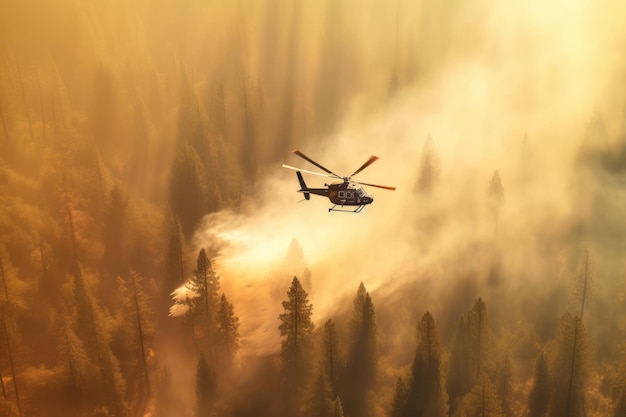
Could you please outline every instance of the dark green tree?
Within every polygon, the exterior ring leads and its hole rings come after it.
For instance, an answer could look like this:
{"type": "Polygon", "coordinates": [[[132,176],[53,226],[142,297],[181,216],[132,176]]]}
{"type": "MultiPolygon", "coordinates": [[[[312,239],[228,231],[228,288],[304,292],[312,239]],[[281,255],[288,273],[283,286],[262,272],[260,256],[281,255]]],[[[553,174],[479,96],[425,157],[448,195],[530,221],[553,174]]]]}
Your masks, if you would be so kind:
{"type": "Polygon", "coordinates": [[[500,400],[500,404],[504,414],[508,416],[512,414],[512,408],[511,399],[513,395],[513,389],[512,362],[508,353],[507,353],[497,367],[495,371],[495,375],[494,379],[496,388],[497,395],[500,400]]]}
{"type": "Polygon", "coordinates": [[[209,358],[215,358],[214,352],[216,348],[217,313],[218,303],[218,294],[220,290],[219,278],[213,269],[211,262],[207,256],[205,250],[201,249],[197,257],[196,268],[193,272],[192,278],[186,285],[189,292],[187,298],[181,302],[188,306],[186,318],[192,327],[195,336],[199,345],[200,350],[206,354],[210,354],[209,358]]]}
{"type": "Polygon", "coordinates": [[[282,303],[285,312],[279,315],[280,324],[279,328],[282,338],[282,351],[281,355],[287,390],[289,407],[295,412],[301,407],[301,397],[307,384],[308,379],[310,362],[311,334],[314,328],[311,318],[313,305],[309,303],[308,295],[295,276],[287,293],[288,299],[282,303]]]}
{"type": "Polygon", "coordinates": [[[482,298],[478,298],[469,312],[461,317],[450,356],[450,371],[447,386],[450,397],[451,412],[454,413],[457,404],[481,379],[482,375],[492,368],[491,357],[491,345],[492,335],[488,321],[486,305],[482,298]]]}
{"type": "Polygon", "coordinates": [[[311,416],[320,417],[332,417],[334,409],[334,404],[331,386],[326,373],[323,369],[319,369],[318,373],[313,385],[309,412],[311,416]]]}
{"type": "Polygon", "coordinates": [[[230,365],[238,349],[239,337],[239,318],[235,315],[233,303],[229,303],[224,293],[222,295],[217,310],[217,338],[218,350],[223,361],[228,365],[230,365]]]}
{"type": "Polygon", "coordinates": [[[446,417],[448,412],[447,401],[447,395],[444,384],[443,363],[443,353],[434,319],[430,313],[426,312],[418,325],[419,341],[411,371],[411,382],[408,396],[407,407],[408,415],[413,416],[446,417]]]}
{"type": "Polygon", "coordinates": [[[471,391],[465,397],[453,416],[490,417],[504,417],[505,415],[502,410],[496,389],[487,376],[483,375],[471,391]]]}
{"type": "Polygon", "coordinates": [[[209,204],[207,196],[208,192],[208,186],[206,180],[206,170],[204,164],[193,147],[185,143],[179,145],[176,155],[173,162],[170,181],[170,205],[175,216],[180,219],[182,230],[186,237],[190,237],[195,229],[198,222],[204,215],[208,213],[209,204]]]}
{"type": "Polygon", "coordinates": [[[449,374],[447,382],[447,389],[450,399],[451,411],[455,411],[456,405],[465,394],[471,390],[474,372],[473,374],[470,369],[469,350],[469,330],[466,315],[464,314],[460,317],[453,345],[451,350],[449,362],[449,374]]]}
{"type": "Polygon", "coordinates": [[[363,283],[361,283],[354,301],[351,342],[345,372],[343,376],[342,388],[347,414],[356,417],[369,415],[369,409],[368,405],[370,392],[375,386],[377,369],[377,337],[376,318],[374,306],[370,296],[366,291],[363,283]]]}
{"type": "Polygon", "coordinates": [[[61,319],[61,327],[59,332],[57,345],[59,356],[64,373],[64,377],[66,377],[68,382],[69,390],[73,395],[78,395],[84,391],[88,382],[89,375],[93,373],[94,367],[90,362],[82,340],[79,339],[74,330],[74,324],[72,319],[68,314],[61,319]]]}
{"type": "Polygon", "coordinates": [[[534,375],[532,388],[528,400],[528,408],[529,410],[528,417],[545,417],[550,403],[551,395],[551,384],[547,360],[545,353],[542,351],[535,365],[534,375]]]}
{"type": "Polygon", "coordinates": [[[409,388],[406,382],[402,377],[398,377],[394,393],[394,396],[391,413],[391,417],[405,417],[409,416],[407,407],[409,398],[409,388]]]}
{"type": "Polygon", "coordinates": [[[342,365],[339,348],[336,326],[330,318],[325,324],[323,330],[322,348],[320,364],[314,385],[311,402],[311,412],[313,416],[332,416],[334,405],[334,401],[338,394],[339,375],[342,365]]]}
{"type": "Polygon", "coordinates": [[[110,347],[111,335],[107,325],[112,319],[98,306],[97,299],[92,294],[90,289],[86,284],[81,268],[77,265],[74,272],[73,289],[75,308],[73,308],[74,320],[76,324],[76,334],[84,342],[86,351],[91,362],[96,363],[99,370],[100,382],[100,387],[99,391],[102,397],[102,407],[110,414],[117,417],[125,416],[127,410],[124,398],[126,383],[122,375],[118,358],[114,355],[110,347]]]}
{"type": "Polygon", "coordinates": [[[479,380],[481,375],[490,367],[490,345],[492,337],[487,314],[486,303],[479,297],[475,302],[473,307],[469,312],[467,316],[468,320],[468,343],[470,367],[470,371],[473,376],[473,383],[479,380]]]}
{"type": "Polygon", "coordinates": [[[336,327],[333,321],[330,319],[324,324],[323,355],[322,360],[324,372],[327,376],[330,385],[333,398],[335,398],[338,394],[338,390],[341,370],[343,367],[343,362],[341,358],[339,342],[336,327]]]}
{"type": "Polygon", "coordinates": [[[553,362],[553,395],[549,413],[550,417],[582,417],[586,416],[585,406],[587,391],[587,382],[590,365],[589,343],[587,334],[579,317],[567,313],[561,317],[558,325],[555,340],[556,353],[553,362]]]}
{"type": "Polygon", "coordinates": [[[145,396],[149,396],[151,392],[149,358],[150,347],[154,331],[153,313],[151,310],[149,300],[143,288],[141,276],[132,270],[127,279],[118,278],[119,286],[119,292],[123,307],[121,312],[126,344],[130,348],[129,356],[134,359],[130,361],[134,369],[141,368],[142,391],[145,396]]]}

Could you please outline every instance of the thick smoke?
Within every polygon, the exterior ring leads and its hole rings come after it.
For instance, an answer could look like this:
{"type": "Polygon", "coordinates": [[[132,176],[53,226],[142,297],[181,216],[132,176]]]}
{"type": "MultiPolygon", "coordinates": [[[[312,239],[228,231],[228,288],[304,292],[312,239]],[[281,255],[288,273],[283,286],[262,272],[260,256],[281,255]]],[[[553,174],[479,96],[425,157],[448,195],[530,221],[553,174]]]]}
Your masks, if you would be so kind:
{"type": "MultiPolygon", "coordinates": [[[[311,201],[301,201],[295,174],[276,165],[247,195],[241,213],[224,212],[207,216],[196,234],[195,246],[213,248],[224,287],[233,294],[244,328],[244,350],[265,352],[279,349],[275,320],[289,280],[279,269],[291,239],[299,241],[312,272],[314,316],[318,324],[337,309],[340,300],[352,294],[362,280],[375,297],[394,299],[401,288],[420,288],[418,310],[448,311],[452,324],[457,317],[452,313],[466,310],[471,300],[483,293],[496,309],[517,305],[522,316],[524,303],[544,305],[542,299],[567,288],[585,247],[600,259],[601,237],[572,232],[577,222],[586,222],[597,213],[581,212],[594,198],[581,182],[588,168],[579,162],[583,140],[594,116],[602,112],[607,128],[616,139],[624,128],[622,114],[612,108],[623,103],[623,95],[609,92],[620,79],[615,52],[625,37],[614,28],[617,14],[610,4],[558,2],[547,7],[540,2],[484,4],[477,2],[451,17],[460,28],[481,30],[451,31],[440,60],[429,77],[402,88],[392,99],[372,103],[356,98],[337,132],[324,138],[320,143],[300,150],[336,173],[348,175],[373,153],[381,159],[354,178],[367,182],[397,186],[397,191],[369,189],[376,200],[360,214],[328,213],[329,201],[313,195],[311,201]],[[424,144],[430,134],[440,170],[431,192],[421,193],[418,186],[424,144]],[[488,197],[489,182],[497,169],[502,180],[505,200],[494,208],[488,197]]],[[[309,169],[316,168],[284,149],[283,163],[309,169]]],[[[304,174],[309,187],[321,187],[325,179],[304,174]]],[[[597,185],[599,193],[618,192],[606,183],[597,185]]],[[[551,323],[559,316],[558,303],[550,314],[551,323]]],[[[354,68],[364,76],[370,68],[354,68]]],[[[623,201],[623,191],[615,196],[623,201]]]]}

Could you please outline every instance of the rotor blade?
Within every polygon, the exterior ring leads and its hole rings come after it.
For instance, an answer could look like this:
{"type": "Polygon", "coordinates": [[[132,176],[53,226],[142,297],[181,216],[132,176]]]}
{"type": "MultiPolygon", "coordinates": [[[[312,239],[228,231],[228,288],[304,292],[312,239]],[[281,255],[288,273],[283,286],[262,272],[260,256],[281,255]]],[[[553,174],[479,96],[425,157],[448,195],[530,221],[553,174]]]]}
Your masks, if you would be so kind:
{"type": "Polygon", "coordinates": [[[283,164],[282,167],[285,168],[297,171],[320,176],[325,177],[333,177],[330,175],[324,174],[316,172],[306,170],[298,168],[283,164]]]}
{"type": "Polygon", "coordinates": [[[396,190],[396,187],[387,186],[379,185],[372,184],[354,181],[351,181],[351,182],[362,185],[374,187],[389,190],[396,190]]]}
{"type": "Polygon", "coordinates": [[[328,169],[316,162],[311,159],[298,150],[294,150],[293,153],[297,155],[316,166],[326,172],[339,179],[343,179],[344,178],[334,173],[328,169]]]}
{"type": "Polygon", "coordinates": [[[377,160],[380,159],[376,156],[372,155],[366,162],[353,173],[350,177],[351,177],[357,174],[377,160]]]}

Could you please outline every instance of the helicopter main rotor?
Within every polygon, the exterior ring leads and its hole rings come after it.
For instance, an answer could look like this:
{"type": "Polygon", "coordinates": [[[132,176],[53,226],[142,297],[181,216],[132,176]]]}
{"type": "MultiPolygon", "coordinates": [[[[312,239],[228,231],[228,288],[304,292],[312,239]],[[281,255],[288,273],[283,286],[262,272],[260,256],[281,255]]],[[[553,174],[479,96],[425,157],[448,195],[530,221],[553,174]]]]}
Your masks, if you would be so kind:
{"type": "Polygon", "coordinates": [[[379,159],[378,157],[373,155],[364,163],[351,175],[348,177],[343,177],[336,174],[307,156],[298,150],[294,150],[293,153],[316,166],[328,174],[323,174],[316,172],[301,169],[283,164],[282,167],[315,175],[334,178],[344,181],[346,183],[351,183],[373,187],[390,190],[395,190],[397,187],[386,186],[354,181],[353,182],[352,177],[359,173],[379,159]]]}

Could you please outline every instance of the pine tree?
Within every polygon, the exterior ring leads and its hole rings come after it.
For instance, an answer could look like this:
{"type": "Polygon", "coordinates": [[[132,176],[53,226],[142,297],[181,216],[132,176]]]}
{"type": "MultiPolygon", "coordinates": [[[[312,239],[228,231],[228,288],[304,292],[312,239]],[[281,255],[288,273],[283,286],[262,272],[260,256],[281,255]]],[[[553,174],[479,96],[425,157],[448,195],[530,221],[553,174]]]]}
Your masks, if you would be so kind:
{"type": "Polygon", "coordinates": [[[220,353],[226,364],[230,365],[238,349],[239,333],[239,318],[235,316],[233,304],[228,302],[225,294],[222,294],[217,310],[217,342],[220,353]]]}
{"type": "Polygon", "coordinates": [[[195,149],[186,143],[179,145],[178,149],[173,162],[170,181],[170,203],[174,214],[180,221],[184,235],[189,238],[195,229],[197,223],[209,210],[209,204],[207,196],[209,190],[206,180],[206,171],[205,166],[195,149]]]}
{"type": "Polygon", "coordinates": [[[278,315],[281,323],[279,327],[280,333],[283,338],[281,355],[285,377],[285,381],[289,398],[290,407],[300,408],[300,398],[306,385],[309,370],[310,340],[314,326],[311,318],[313,305],[308,302],[308,295],[295,276],[287,293],[288,299],[282,303],[285,312],[278,315]]]}
{"type": "Polygon", "coordinates": [[[148,364],[149,348],[152,337],[154,333],[153,314],[149,306],[149,301],[141,285],[142,277],[132,270],[127,279],[118,278],[123,308],[122,310],[123,318],[123,322],[126,332],[130,336],[125,338],[130,345],[134,347],[138,347],[136,351],[131,353],[134,363],[138,362],[142,372],[143,385],[145,389],[145,395],[150,396],[150,372],[148,364]]]}
{"type": "Polygon", "coordinates": [[[512,363],[508,354],[507,353],[495,372],[495,382],[497,395],[500,400],[500,404],[504,414],[508,416],[512,414],[511,398],[513,393],[512,370],[512,363]]]}
{"type": "Polygon", "coordinates": [[[409,398],[409,388],[406,383],[402,377],[398,377],[396,384],[393,403],[391,413],[391,417],[407,417],[409,416],[407,407],[409,398]]]}
{"type": "Polygon", "coordinates": [[[330,319],[324,324],[323,333],[321,358],[317,376],[314,384],[311,402],[311,412],[313,416],[332,416],[334,405],[334,401],[338,394],[338,382],[340,370],[342,366],[341,363],[337,333],[335,324],[330,319]]]}
{"type": "Polygon", "coordinates": [[[458,401],[475,386],[485,372],[491,368],[490,357],[490,345],[492,337],[487,318],[486,303],[479,297],[469,312],[460,318],[458,329],[450,356],[450,372],[447,384],[448,391],[450,398],[451,411],[453,414],[458,401]]]}
{"type": "Polygon", "coordinates": [[[91,366],[83,341],[75,334],[71,317],[63,316],[61,327],[58,338],[58,346],[59,356],[62,362],[62,366],[68,378],[71,391],[75,393],[79,393],[84,390],[89,371],[91,373],[91,366]]]}
{"type": "Polygon", "coordinates": [[[216,415],[214,411],[214,401],[216,390],[216,382],[214,373],[210,370],[204,357],[205,356],[201,354],[197,364],[196,385],[196,413],[197,417],[208,417],[216,415]]]}
{"type": "Polygon", "coordinates": [[[91,361],[95,362],[98,366],[100,379],[100,391],[102,395],[102,406],[113,416],[120,417],[126,415],[126,405],[123,398],[126,382],[121,373],[119,361],[112,352],[110,346],[111,336],[105,324],[110,320],[99,307],[96,300],[88,289],[80,267],[76,264],[74,274],[73,287],[75,307],[75,318],[77,335],[84,342],[87,353],[91,361]]]}
{"type": "Polygon", "coordinates": [[[450,355],[450,369],[447,384],[447,390],[450,397],[451,411],[454,411],[457,403],[472,387],[472,374],[470,370],[468,326],[466,316],[462,315],[460,318],[453,346],[450,355]]]}
{"type": "Polygon", "coordinates": [[[351,319],[350,328],[350,335],[353,341],[355,340],[356,336],[361,330],[363,323],[363,310],[367,293],[367,291],[362,281],[358,286],[357,293],[353,301],[353,311],[351,319]]]}
{"type": "Polygon", "coordinates": [[[377,342],[376,319],[374,306],[370,296],[365,290],[363,283],[361,283],[354,301],[352,338],[344,377],[343,388],[346,405],[347,413],[353,417],[367,416],[369,412],[368,401],[370,391],[375,385],[377,365],[377,342]]]}
{"type": "Polygon", "coordinates": [[[497,396],[497,390],[486,375],[483,375],[473,389],[466,396],[463,406],[457,410],[458,415],[464,415],[480,417],[504,417],[505,415],[501,407],[500,402],[497,396]]]}
{"type": "Polygon", "coordinates": [[[188,306],[186,317],[192,327],[195,336],[200,345],[200,349],[210,355],[210,359],[214,357],[213,352],[216,348],[215,343],[215,335],[217,327],[216,317],[218,304],[218,295],[220,288],[219,279],[212,267],[211,262],[208,258],[204,249],[201,249],[198,254],[196,268],[191,279],[186,285],[189,292],[187,298],[181,302],[188,306]]]}
{"type": "Polygon", "coordinates": [[[426,312],[418,325],[419,341],[411,371],[411,383],[408,396],[407,409],[409,416],[447,417],[447,394],[445,390],[443,372],[443,353],[434,319],[430,313],[426,312]]]}
{"type": "Polygon", "coordinates": [[[318,374],[313,385],[311,402],[310,407],[310,415],[316,417],[332,417],[334,409],[334,405],[331,386],[326,373],[323,369],[319,369],[318,374]]]}
{"type": "Polygon", "coordinates": [[[103,228],[103,241],[105,248],[103,259],[103,265],[108,274],[104,281],[109,284],[104,286],[105,292],[114,293],[115,283],[115,278],[120,275],[125,275],[128,267],[128,248],[124,246],[128,239],[126,236],[128,224],[127,213],[127,198],[123,194],[119,186],[115,185],[110,194],[110,200],[106,210],[103,228]]]}
{"type": "Polygon", "coordinates": [[[323,367],[324,371],[327,376],[330,385],[333,398],[337,396],[340,377],[340,372],[343,366],[340,354],[339,343],[336,327],[333,321],[330,318],[324,325],[323,352],[323,367]]]}
{"type": "Polygon", "coordinates": [[[485,370],[489,368],[491,332],[489,327],[486,307],[486,303],[479,297],[475,302],[473,307],[468,314],[468,343],[470,366],[470,371],[473,378],[473,382],[478,381],[485,370]]]}
{"type": "Polygon", "coordinates": [[[528,417],[545,417],[550,403],[551,395],[550,377],[549,375],[547,359],[543,351],[542,351],[536,362],[534,373],[533,383],[528,402],[528,408],[529,410],[528,417]]]}
{"type": "Polygon", "coordinates": [[[587,378],[589,370],[589,344],[587,334],[579,317],[566,313],[559,322],[555,339],[556,349],[553,365],[554,369],[553,378],[553,396],[549,416],[554,417],[585,417],[585,405],[587,378]]]}

